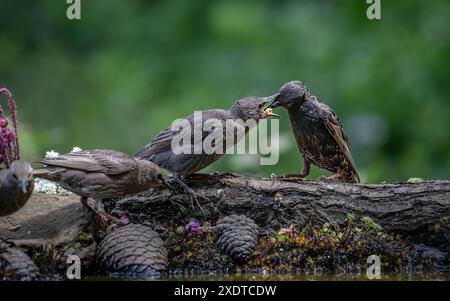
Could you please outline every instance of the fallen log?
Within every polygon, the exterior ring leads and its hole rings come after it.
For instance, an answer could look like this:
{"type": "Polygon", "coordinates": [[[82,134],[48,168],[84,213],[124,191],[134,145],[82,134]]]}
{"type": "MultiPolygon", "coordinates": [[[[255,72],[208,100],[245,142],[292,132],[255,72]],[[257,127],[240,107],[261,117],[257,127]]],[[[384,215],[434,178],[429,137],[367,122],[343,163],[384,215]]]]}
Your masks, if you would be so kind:
{"type": "Polygon", "coordinates": [[[418,183],[367,184],[332,183],[308,180],[283,180],[215,173],[208,175],[196,175],[188,179],[187,183],[199,194],[203,196],[200,200],[206,215],[197,210],[193,212],[190,208],[188,196],[181,192],[177,194],[170,191],[153,189],[117,200],[116,212],[127,212],[136,218],[163,224],[173,223],[182,224],[192,217],[203,220],[207,220],[213,223],[220,217],[232,214],[242,214],[255,220],[259,226],[269,230],[275,230],[292,225],[304,225],[311,219],[320,224],[328,223],[337,225],[342,224],[349,214],[370,217],[387,231],[397,233],[413,243],[423,243],[446,251],[450,250],[450,181],[423,181],[418,183]]]}
{"type": "MultiPolygon", "coordinates": [[[[213,227],[220,218],[233,214],[243,215],[254,220],[260,229],[260,241],[246,267],[252,269],[267,267],[277,270],[324,271],[335,273],[342,271],[360,271],[366,263],[367,256],[378,253],[388,265],[387,270],[399,271],[420,266],[432,259],[431,266],[448,269],[450,265],[450,181],[425,181],[418,183],[369,184],[348,184],[306,180],[284,180],[216,173],[208,175],[196,175],[187,179],[187,184],[203,197],[199,199],[206,214],[190,208],[189,197],[182,192],[175,192],[164,189],[152,189],[116,200],[106,202],[107,211],[120,217],[126,215],[132,222],[144,224],[155,230],[165,242],[171,271],[184,270],[217,270],[232,269],[239,265],[216,248],[212,233],[207,231],[208,225],[213,227]],[[377,226],[365,233],[358,228],[362,224],[350,223],[350,215],[361,221],[366,216],[377,226]],[[193,218],[206,229],[200,234],[188,231],[186,226],[193,218]],[[316,229],[302,235],[303,229],[316,229]],[[295,229],[290,236],[286,229],[295,229]],[[280,229],[287,233],[280,236],[280,229]]],[[[4,220],[0,220],[0,237],[10,240],[26,251],[45,274],[55,273],[64,279],[67,255],[76,254],[81,258],[84,271],[93,273],[97,270],[94,263],[95,248],[106,233],[82,206],[75,195],[69,196],[34,194],[26,206],[12,216],[15,221],[23,226],[16,232],[7,231],[9,224],[4,220]]]]}

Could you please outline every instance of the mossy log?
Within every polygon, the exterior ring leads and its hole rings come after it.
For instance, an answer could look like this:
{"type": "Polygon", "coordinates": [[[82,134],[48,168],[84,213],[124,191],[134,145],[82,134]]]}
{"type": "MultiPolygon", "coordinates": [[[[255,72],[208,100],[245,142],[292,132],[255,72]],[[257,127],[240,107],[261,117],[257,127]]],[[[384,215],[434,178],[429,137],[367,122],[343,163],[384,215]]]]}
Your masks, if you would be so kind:
{"type": "Polygon", "coordinates": [[[157,224],[182,224],[189,218],[194,217],[201,220],[215,222],[220,217],[232,214],[242,214],[256,221],[259,226],[267,230],[275,230],[292,225],[304,225],[311,220],[319,224],[329,223],[337,225],[342,224],[349,214],[370,217],[386,231],[401,234],[403,238],[413,243],[423,243],[446,251],[450,251],[450,181],[424,181],[417,183],[367,184],[351,184],[306,180],[283,180],[215,173],[208,175],[196,175],[187,179],[187,183],[201,196],[199,200],[206,213],[206,216],[199,210],[193,211],[190,206],[189,198],[180,190],[179,194],[168,190],[152,189],[141,193],[123,198],[117,201],[116,213],[123,211],[133,215],[137,219],[145,220],[157,224]]]}
{"type": "MultiPolygon", "coordinates": [[[[199,200],[206,214],[197,208],[192,210],[189,199],[182,191],[176,192],[165,189],[152,189],[106,203],[106,210],[117,216],[127,215],[132,222],[147,225],[161,236],[168,252],[169,267],[171,271],[181,269],[216,269],[233,268],[234,264],[228,257],[220,255],[210,232],[202,235],[195,235],[187,231],[185,226],[193,217],[206,229],[208,224],[214,227],[220,218],[234,214],[243,215],[254,220],[259,227],[260,242],[250,260],[248,267],[272,266],[276,268],[289,265],[303,267],[310,257],[314,259],[324,258],[323,253],[331,254],[332,268],[324,268],[332,272],[339,269],[333,265],[338,261],[363,265],[365,258],[375,250],[377,254],[387,254],[387,261],[394,262],[401,257],[404,263],[409,258],[421,257],[411,262],[413,268],[424,257],[434,257],[440,266],[448,267],[450,258],[450,181],[426,181],[418,183],[371,184],[347,184],[305,180],[281,180],[216,173],[208,175],[196,175],[187,179],[186,183],[202,196],[199,200]],[[310,233],[305,236],[312,244],[297,239],[295,243],[271,242],[280,230],[292,226],[299,232],[311,223],[321,229],[326,224],[344,236],[336,243],[344,247],[355,245],[355,250],[343,251],[323,232],[310,233]],[[359,223],[367,216],[382,228],[380,237],[376,230],[365,235],[354,231],[356,226],[349,227],[349,215],[358,217],[359,223]],[[321,249],[320,235],[325,235],[329,245],[321,249]],[[281,246],[286,251],[277,255],[281,246]]],[[[59,273],[64,279],[67,254],[77,254],[81,259],[86,273],[95,271],[97,266],[93,265],[96,246],[108,231],[100,227],[91,213],[84,209],[75,195],[66,196],[34,194],[28,203],[11,218],[23,226],[16,232],[7,231],[9,224],[5,219],[0,220],[0,237],[11,241],[25,250],[44,274],[59,273]]],[[[313,264],[326,266],[319,260],[313,264]]]]}

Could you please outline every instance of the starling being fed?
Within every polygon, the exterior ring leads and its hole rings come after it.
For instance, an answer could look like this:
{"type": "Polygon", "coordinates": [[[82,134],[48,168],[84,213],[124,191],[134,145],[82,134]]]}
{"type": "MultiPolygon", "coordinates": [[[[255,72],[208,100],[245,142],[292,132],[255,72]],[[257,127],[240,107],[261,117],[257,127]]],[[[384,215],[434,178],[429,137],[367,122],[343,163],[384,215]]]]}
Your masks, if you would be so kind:
{"type": "Polygon", "coordinates": [[[0,171],[0,217],[9,215],[17,211],[25,205],[33,191],[34,185],[32,170],[31,166],[28,162],[21,160],[17,160],[11,163],[11,168],[0,171]]]}
{"type": "MultiPolygon", "coordinates": [[[[179,133],[168,128],[159,133],[151,142],[135,154],[135,158],[148,160],[154,162],[159,166],[172,172],[174,180],[181,186],[190,197],[192,207],[195,201],[200,208],[195,192],[180,179],[194,173],[206,167],[221,158],[224,154],[219,152],[209,153],[205,152],[201,146],[207,137],[212,132],[202,130],[200,134],[201,140],[195,143],[194,114],[191,114],[183,119],[188,121],[191,129],[189,139],[189,148],[193,148],[200,146],[202,152],[198,153],[192,152],[174,153],[172,149],[172,139],[179,133]]],[[[234,104],[229,110],[217,109],[206,110],[201,112],[202,119],[199,121],[202,129],[207,121],[213,119],[219,121],[224,131],[221,140],[223,137],[222,146],[227,145],[226,138],[226,120],[241,120],[245,122],[252,119],[257,122],[267,117],[278,115],[262,110],[270,99],[265,97],[248,97],[237,101],[234,104]]],[[[237,135],[237,131],[233,131],[232,135],[232,145],[236,144],[241,137],[237,135]]],[[[246,126],[245,133],[249,130],[246,126]]]]}
{"type": "Polygon", "coordinates": [[[144,160],[133,159],[126,154],[117,151],[96,149],[97,150],[84,150],[57,156],[57,157],[45,159],[37,162],[46,166],[33,172],[36,177],[46,179],[58,183],[65,189],[77,194],[81,197],[81,202],[88,208],[93,210],[102,217],[112,219],[117,222],[117,220],[104,212],[94,209],[88,205],[88,199],[92,198],[97,201],[105,199],[111,199],[125,195],[140,192],[155,186],[165,185],[169,187],[159,167],[152,163],[144,160]]]}
{"type": "Polygon", "coordinates": [[[346,182],[355,183],[359,183],[360,179],[351,154],[348,139],[340,122],[337,116],[330,107],[320,101],[316,96],[312,95],[304,83],[297,81],[291,81],[282,86],[279,92],[273,96],[268,108],[283,107],[287,109],[293,130],[299,149],[303,156],[304,165],[301,174],[291,174],[286,177],[306,177],[309,173],[311,164],[317,165],[321,168],[333,172],[332,178],[337,178],[346,182]]]}

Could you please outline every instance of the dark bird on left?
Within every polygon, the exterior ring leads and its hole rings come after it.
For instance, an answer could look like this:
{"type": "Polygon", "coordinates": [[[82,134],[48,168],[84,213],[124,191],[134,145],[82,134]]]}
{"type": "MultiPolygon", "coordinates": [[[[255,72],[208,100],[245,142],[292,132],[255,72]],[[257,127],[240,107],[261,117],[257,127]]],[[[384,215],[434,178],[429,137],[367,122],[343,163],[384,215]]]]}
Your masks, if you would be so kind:
{"type": "Polygon", "coordinates": [[[124,153],[111,150],[94,149],[96,150],[84,150],[61,155],[36,162],[45,165],[45,168],[38,169],[33,172],[34,176],[59,183],[63,188],[81,196],[81,202],[89,209],[93,210],[104,221],[109,219],[114,221],[120,223],[118,219],[106,213],[102,207],[102,199],[111,199],[129,194],[140,192],[153,187],[164,185],[171,189],[160,169],[156,164],[145,160],[134,159],[124,153]],[[94,199],[101,209],[94,208],[87,203],[89,198],[94,199]]]}
{"type": "Polygon", "coordinates": [[[21,226],[13,221],[7,216],[12,214],[17,211],[25,205],[34,189],[33,170],[27,161],[17,160],[12,162],[9,169],[0,170],[0,217],[7,217],[8,222],[11,224],[10,231],[15,231],[19,230],[21,226]]]}
{"type": "Polygon", "coordinates": [[[33,170],[30,164],[26,161],[21,160],[17,160],[12,162],[9,169],[1,170],[0,173],[0,218],[12,214],[20,209],[25,205],[33,191],[34,187],[33,174],[33,170]]]}

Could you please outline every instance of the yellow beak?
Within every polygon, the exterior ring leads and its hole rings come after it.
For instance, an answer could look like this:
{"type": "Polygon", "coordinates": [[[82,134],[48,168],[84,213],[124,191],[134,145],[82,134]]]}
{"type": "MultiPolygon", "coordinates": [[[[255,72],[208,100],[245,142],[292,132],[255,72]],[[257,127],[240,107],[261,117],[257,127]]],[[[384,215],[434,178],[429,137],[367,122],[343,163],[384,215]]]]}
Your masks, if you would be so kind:
{"type": "Polygon", "coordinates": [[[264,109],[262,113],[263,113],[263,118],[272,117],[278,117],[276,118],[281,117],[277,114],[273,113],[271,108],[268,108],[264,109]]]}

